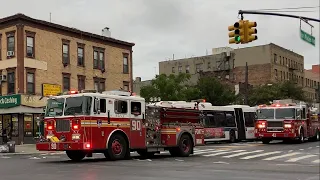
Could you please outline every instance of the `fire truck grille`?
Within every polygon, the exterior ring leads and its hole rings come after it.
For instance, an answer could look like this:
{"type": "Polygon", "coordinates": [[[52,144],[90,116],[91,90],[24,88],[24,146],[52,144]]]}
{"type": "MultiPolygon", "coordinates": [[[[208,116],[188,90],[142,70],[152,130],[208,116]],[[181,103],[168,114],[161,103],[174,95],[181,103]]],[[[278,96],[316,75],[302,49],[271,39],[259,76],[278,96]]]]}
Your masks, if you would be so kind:
{"type": "Polygon", "coordinates": [[[271,122],[273,121],[269,122],[271,121],[268,122],[268,127],[283,127],[283,122],[281,121],[271,122]]]}
{"type": "Polygon", "coordinates": [[[70,130],[70,121],[68,120],[63,120],[59,119],[61,120],[56,120],[56,132],[69,132],[70,130]]]}

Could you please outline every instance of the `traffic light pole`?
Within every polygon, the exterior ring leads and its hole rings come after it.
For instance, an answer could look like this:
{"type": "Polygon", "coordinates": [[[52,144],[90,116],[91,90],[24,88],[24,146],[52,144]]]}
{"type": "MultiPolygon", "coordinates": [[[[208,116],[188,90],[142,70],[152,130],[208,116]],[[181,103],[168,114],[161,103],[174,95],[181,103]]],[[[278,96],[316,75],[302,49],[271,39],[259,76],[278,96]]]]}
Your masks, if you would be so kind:
{"type": "Polygon", "coordinates": [[[289,17],[294,18],[301,19],[309,21],[313,21],[320,22],[320,19],[311,18],[302,16],[300,16],[285,14],[273,13],[269,12],[255,11],[243,10],[239,10],[239,11],[238,15],[239,14],[241,15],[241,19],[243,19],[243,14],[254,14],[265,15],[276,16],[289,17]]]}

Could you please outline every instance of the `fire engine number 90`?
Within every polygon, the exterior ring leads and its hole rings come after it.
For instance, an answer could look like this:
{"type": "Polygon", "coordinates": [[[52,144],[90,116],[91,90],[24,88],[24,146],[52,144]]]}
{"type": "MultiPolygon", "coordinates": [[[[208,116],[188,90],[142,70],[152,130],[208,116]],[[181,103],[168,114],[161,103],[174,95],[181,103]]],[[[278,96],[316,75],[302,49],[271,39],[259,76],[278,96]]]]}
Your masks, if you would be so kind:
{"type": "Polygon", "coordinates": [[[141,120],[131,120],[131,130],[134,131],[141,131],[141,120]]]}

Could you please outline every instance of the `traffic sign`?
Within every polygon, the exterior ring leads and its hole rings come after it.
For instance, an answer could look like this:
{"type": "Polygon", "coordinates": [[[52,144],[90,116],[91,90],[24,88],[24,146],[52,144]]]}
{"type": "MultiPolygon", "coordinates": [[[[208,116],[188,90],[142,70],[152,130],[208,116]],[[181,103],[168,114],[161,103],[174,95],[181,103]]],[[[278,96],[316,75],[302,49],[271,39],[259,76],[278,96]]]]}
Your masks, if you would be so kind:
{"type": "Polygon", "coordinates": [[[314,46],[315,46],[315,37],[311,35],[300,29],[300,33],[301,39],[310,44],[314,46]]]}

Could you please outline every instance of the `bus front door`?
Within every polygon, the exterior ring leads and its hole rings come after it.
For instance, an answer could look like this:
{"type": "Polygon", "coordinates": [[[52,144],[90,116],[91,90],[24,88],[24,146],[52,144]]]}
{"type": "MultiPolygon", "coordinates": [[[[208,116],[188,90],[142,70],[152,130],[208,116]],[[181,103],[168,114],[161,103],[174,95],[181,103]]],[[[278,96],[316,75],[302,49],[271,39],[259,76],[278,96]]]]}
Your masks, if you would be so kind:
{"type": "Polygon", "coordinates": [[[245,140],[246,138],[245,125],[244,121],[242,108],[235,108],[236,120],[238,132],[238,139],[241,140],[245,140]]]}

